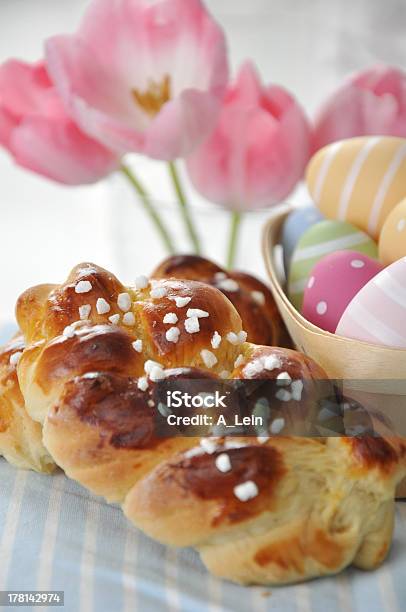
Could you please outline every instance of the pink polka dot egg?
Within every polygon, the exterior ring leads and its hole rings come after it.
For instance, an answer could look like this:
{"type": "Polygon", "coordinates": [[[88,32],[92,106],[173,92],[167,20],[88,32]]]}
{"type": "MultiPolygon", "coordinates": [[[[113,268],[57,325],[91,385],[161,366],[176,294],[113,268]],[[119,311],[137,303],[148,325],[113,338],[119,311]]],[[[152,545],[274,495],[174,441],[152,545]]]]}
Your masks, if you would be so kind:
{"type": "Polygon", "coordinates": [[[348,305],[362,288],[383,269],[382,264],[359,252],[345,250],[332,253],[322,258],[313,268],[304,294],[302,313],[307,320],[323,330],[334,333],[341,318],[348,305]]]}
{"type": "Polygon", "coordinates": [[[387,346],[394,348],[406,348],[406,256],[396,261],[376,275],[360,290],[347,307],[342,316],[337,327],[336,333],[341,336],[367,342],[371,344],[387,346]]]}

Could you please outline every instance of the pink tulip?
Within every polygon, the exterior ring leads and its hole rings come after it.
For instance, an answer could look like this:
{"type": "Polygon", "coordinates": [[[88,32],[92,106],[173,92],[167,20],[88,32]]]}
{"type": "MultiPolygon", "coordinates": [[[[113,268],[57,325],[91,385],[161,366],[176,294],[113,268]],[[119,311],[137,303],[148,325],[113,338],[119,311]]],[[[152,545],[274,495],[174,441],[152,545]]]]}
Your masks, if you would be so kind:
{"type": "Polygon", "coordinates": [[[322,107],[316,119],[314,144],[316,150],[332,142],[356,136],[373,135],[386,135],[406,137],[406,73],[396,68],[382,65],[377,65],[352,76],[336,91],[332,95],[322,107]]]}
{"type": "Polygon", "coordinates": [[[121,152],[140,152],[157,159],[170,160],[189,154],[213,127],[228,77],[227,57],[223,32],[206,11],[199,0],[93,0],[77,35],[52,37],[47,44],[47,59],[51,75],[70,113],[84,130],[99,141],[121,152]]]}
{"type": "Polygon", "coordinates": [[[248,62],[241,68],[235,83],[229,86],[218,122],[213,133],[187,160],[188,173],[196,189],[210,201],[235,210],[253,209],[269,206],[281,201],[290,193],[303,174],[310,153],[310,128],[304,113],[293,97],[284,89],[275,85],[263,86],[252,64],[248,62]]]}
{"type": "Polygon", "coordinates": [[[95,182],[118,167],[119,161],[117,156],[83,133],[67,115],[60,99],[48,76],[44,63],[31,65],[15,60],[11,60],[0,66],[0,144],[10,151],[17,164],[55,181],[70,185],[82,184],[95,182]]]}

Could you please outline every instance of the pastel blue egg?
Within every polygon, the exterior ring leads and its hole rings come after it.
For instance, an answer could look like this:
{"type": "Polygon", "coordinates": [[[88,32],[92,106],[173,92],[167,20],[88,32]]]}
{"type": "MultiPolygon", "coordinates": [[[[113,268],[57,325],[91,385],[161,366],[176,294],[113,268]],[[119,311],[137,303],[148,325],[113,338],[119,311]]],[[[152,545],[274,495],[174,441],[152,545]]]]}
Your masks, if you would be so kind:
{"type": "Polygon", "coordinates": [[[283,254],[285,270],[287,276],[289,272],[291,259],[296,246],[302,235],[306,232],[308,228],[324,219],[323,215],[320,212],[314,205],[309,205],[307,206],[298,208],[291,212],[287,218],[283,226],[281,242],[283,249],[283,254]]]}

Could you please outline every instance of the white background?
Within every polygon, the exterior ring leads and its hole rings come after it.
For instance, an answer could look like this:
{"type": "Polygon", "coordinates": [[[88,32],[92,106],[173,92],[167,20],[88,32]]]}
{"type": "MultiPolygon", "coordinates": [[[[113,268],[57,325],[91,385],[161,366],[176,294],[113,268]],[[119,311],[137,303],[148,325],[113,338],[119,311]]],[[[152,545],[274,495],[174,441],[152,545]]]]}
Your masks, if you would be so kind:
{"type": "MultiPolygon", "coordinates": [[[[127,280],[142,272],[149,272],[163,254],[148,223],[120,179],[111,179],[93,187],[68,189],[50,183],[15,167],[6,153],[0,151],[0,319],[11,318],[17,295],[29,285],[47,281],[61,281],[72,266],[82,260],[91,260],[110,268],[127,280]]],[[[226,30],[233,69],[244,59],[250,56],[255,60],[265,80],[282,84],[293,91],[311,115],[325,95],[349,72],[379,60],[405,66],[406,0],[208,0],[207,4],[226,30]]],[[[0,0],[0,62],[12,56],[32,60],[42,57],[42,39],[54,34],[74,30],[87,3],[83,0],[0,0]]],[[[263,274],[259,243],[260,229],[263,216],[246,223],[239,261],[242,266],[263,274]]],[[[208,240],[208,247],[212,255],[219,256],[224,249],[224,229],[217,214],[198,214],[199,222],[208,240]]],[[[147,183],[154,186],[160,198],[169,199],[165,169],[159,165],[137,160],[140,171],[145,173],[147,183]]],[[[165,214],[176,227],[176,217],[169,207],[165,214]]]]}

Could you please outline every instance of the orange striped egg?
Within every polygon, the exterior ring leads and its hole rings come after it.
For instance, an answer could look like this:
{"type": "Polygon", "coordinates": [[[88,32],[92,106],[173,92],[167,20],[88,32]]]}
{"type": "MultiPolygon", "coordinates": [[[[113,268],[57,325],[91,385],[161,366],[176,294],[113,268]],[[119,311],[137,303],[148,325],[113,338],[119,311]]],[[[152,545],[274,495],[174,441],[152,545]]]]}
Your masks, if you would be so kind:
{"type": "Polygon", "coordinates": [[[341,141],[328,145],[316,153],[309,163],[306,177],[308,189],[314,201],[325,216],[329,218],[347,221],[362,229],[375,239],[377,239],[386,218],[399,201],[406,196],[406,139],[390,137],[361,137],[341,141]]]}
{"type": "Polygon", "coordinates": [[[380,235],[379,244],[379,255],[382,262],[387,265],[392,263],[406,256],[406,199],[404,199],[394,208],[385,221],[380,235]]]}

